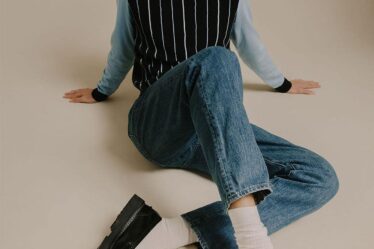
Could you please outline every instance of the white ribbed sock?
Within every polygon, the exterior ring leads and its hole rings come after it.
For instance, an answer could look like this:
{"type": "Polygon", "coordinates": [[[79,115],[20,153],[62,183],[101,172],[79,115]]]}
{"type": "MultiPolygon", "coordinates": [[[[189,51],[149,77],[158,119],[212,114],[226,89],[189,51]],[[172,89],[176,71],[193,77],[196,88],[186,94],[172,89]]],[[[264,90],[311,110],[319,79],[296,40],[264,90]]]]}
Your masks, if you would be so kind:
{"type": "Polygon", "coordinates": [[[197,241],[197,237],[195,233],[190,226],[181,216],[179,216],[172,218],[163,218],[147,235],[140,243],[135,249],[174,249],[191,244],[197,241]]]}
{"type": "Polygon", "coordinates": [[[270,238],[267,233],[267,229],[264,225],[261,220],[256,206],[252,206],[248,207],[242,207],[230,209],[228,211],[229,216],[233,225],[234,230],[236,239],[239,249],[273,249],[273,246],[271,242],[270,238]]]}

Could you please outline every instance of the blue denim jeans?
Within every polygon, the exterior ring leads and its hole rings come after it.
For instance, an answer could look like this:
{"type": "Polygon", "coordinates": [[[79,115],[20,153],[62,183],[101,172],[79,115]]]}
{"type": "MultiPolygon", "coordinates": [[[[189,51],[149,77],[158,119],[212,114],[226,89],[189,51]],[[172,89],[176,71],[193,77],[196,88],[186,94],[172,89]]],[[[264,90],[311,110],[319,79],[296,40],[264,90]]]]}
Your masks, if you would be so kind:
{"type": "Polygon", "coordinates": [[[133,104],[129,112],[128,135],[141,154],[151,162],[164,168],[177,168],[194,171],[207,175],[216,183],[220,196],[220,200],[181,215],[187,221],[198,236],[200,248],[219,249],[233,249],[237,248],[232,225],[227,212],[229,205],[234,201],[250,193],[255,196],[261,219],[271,234],[295,220],[319,208],[336,194],[339,184],[335,171],[327,160],[306,148],[296,145],[257,126],[250,122],[243,104],[243,84],[239,62],[235,53],[223,47],[211,45],[176,65],[140,94],[133,104]]]}

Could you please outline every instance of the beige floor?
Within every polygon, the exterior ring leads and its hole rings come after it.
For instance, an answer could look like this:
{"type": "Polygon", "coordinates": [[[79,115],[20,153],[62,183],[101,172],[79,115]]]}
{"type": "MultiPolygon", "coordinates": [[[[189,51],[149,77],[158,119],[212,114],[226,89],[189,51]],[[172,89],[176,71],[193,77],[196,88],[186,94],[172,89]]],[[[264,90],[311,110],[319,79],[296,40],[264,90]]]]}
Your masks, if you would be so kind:
{"type": "MultiPolygon", "coordinates": [[[[84,0],[68,1],[29,0],[23,1],[1,0],[1,157],[1,227],[0,248],[9,249],[89,249],[97,247],[114,218],[135,191],[164,216],[174,216],[219,199],[215,184],[200,176],[180,170],[162,170],[143,159],[127,136],[127,112],[138,91],[131,85],[131,73],[109,102],[91,105],[73,104],[62,98],[64,92],[76,88],[95,87],[105,64],[115,15],[115,1],[84,0]]],[[[280,94],[272,92],[242,64],[242,70],[245,81],[245,105],[252,121],[267,130],[320,153],[332,162],[340,178],[341,186],[339,194],[323,208],[276,233],[272,236],[276,249],[315,249],[319,248],[342,249],[370,249],[374,241],[372,233],[374,219],[373,182],[374,166],[372,162],[374,151],[374,1],[370,0],[300,0],[268,1],[253,0],[253,9],[256,25],[264,41],[277,64],[289,78],[302,78],[320,81],[322,86],[315,96],[280,94]]]]}

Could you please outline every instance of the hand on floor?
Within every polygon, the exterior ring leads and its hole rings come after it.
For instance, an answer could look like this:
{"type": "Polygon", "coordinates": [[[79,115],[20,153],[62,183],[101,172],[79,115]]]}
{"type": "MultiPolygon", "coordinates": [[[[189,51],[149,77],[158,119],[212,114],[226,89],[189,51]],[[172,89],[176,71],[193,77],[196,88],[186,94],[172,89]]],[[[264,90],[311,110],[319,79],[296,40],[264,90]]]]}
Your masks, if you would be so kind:
{"type": "Polygon", "coordinates": [[[291,80],[292,86],[288,92],[288,93],[293,94],[300,94],[315,95],[314,91],[310,90],[311,89],[316,88],[320,88],[320,86],[319,82],[311,81],[310,80],[294,79],[295,80],[291,80]]]}
{"type": "Polygon", "coordinates": [[[92,97],[92,93],[93,89],[89,88],[82,88],[84,89],[79,89],[73,90],[64,94],[63,98],[67,98],[71,100],[68,102],[79,103],[96,103],[97,101],[92,97]]]}

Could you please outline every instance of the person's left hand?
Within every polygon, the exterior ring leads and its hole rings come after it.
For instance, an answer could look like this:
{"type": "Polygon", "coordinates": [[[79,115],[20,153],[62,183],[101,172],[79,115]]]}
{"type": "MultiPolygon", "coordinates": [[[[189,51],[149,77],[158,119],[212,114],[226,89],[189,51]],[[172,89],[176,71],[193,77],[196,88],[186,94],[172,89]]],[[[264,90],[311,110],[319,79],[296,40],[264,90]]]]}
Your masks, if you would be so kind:
{"type": "Polygon", "coordinates": [[[71,100],[68,102],[77,103],[96,103],[97,101],[92,97],[92,93],[93,89],[91,88],[82,88],[80,89],[72,90],[68,92],[65,92],[63,98],[66,98],[71,100]]]}
{"type": "Polygon", "coordinates": [[[287,93],[294,94],[303,94],[314,95],[315,93],[310,89],[319,88],[320,88],[320,86],[319,82],[311,81],[310,80],[294,79],[295,80],[290,80],[291,84],[292,82],[292,86],[287,93]]]}

